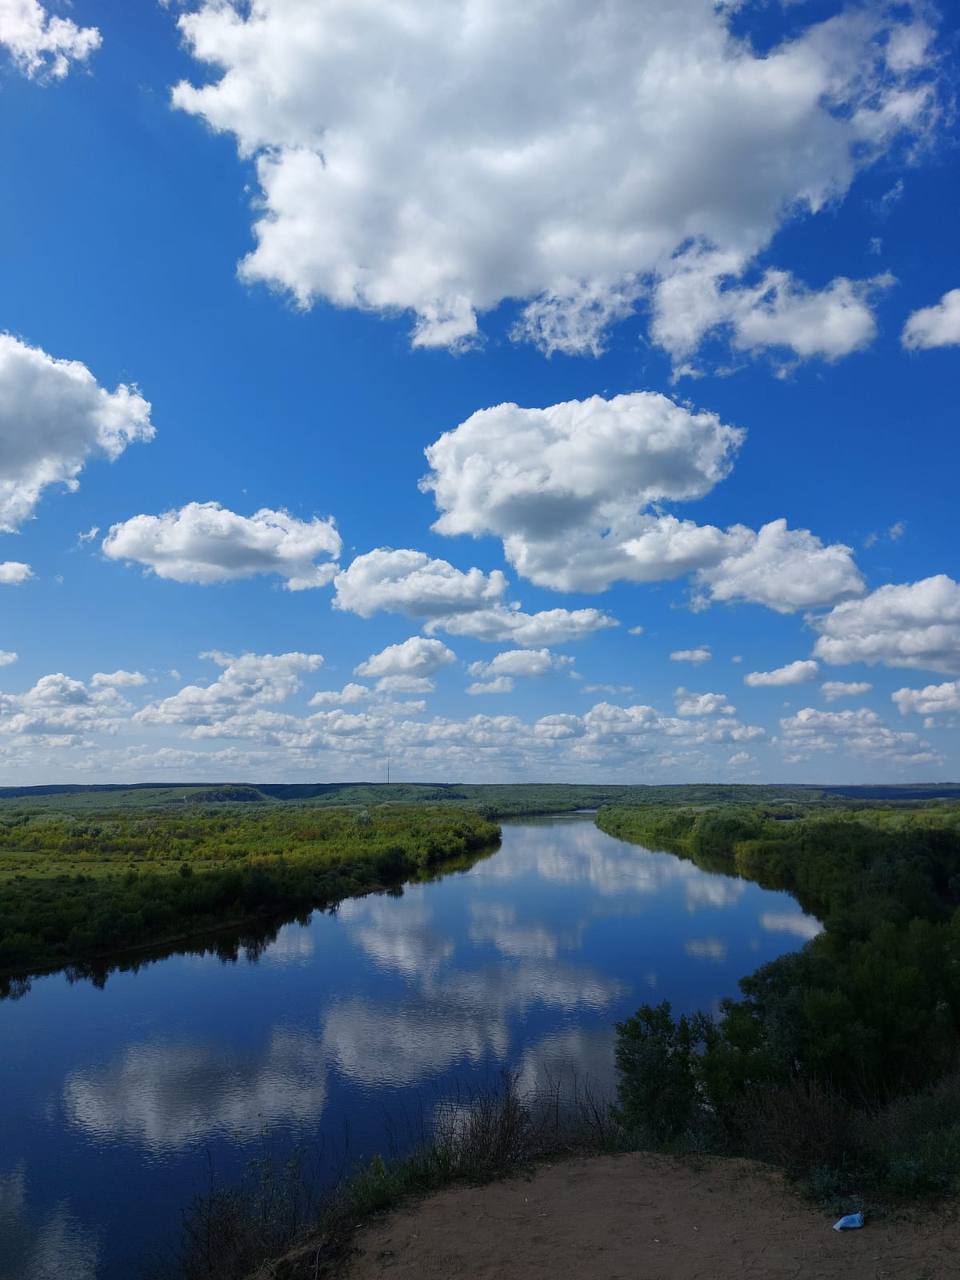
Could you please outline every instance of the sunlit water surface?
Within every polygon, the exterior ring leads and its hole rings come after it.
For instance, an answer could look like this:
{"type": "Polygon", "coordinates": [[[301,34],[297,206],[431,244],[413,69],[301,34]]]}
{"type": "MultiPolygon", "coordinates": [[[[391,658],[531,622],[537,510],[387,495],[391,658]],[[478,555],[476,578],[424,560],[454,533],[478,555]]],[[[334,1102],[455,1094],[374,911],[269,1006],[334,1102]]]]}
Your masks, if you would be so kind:
{"type": "Polygon", "coordinates": [[[103,989],[56,974],[37,980],[23,999],[0,1003],[0,1277],[4,1280],[131,1280],[148,1252],[174,1239],[181,1209],[205,1183],[211,1166],[233,1178],[265,1147],[282,1151],[320,1136],[328,1165],[390,1147],[445,1098],[491,1084],[506,1067],[525,1085],[572,1070],[607,1090],[613,1083],[613,1024],[645,1001],[671,1000],[676,1011],[711,1008],[757,965],[801,944],[819,930],[790,897],[613,839],[585,816],[504,824],[502,848],[472,868],[402,892],[343,902],[337,914],[315,914],[308,925],[288,924],[256,960],[174,955],[131,972],[113,972],[103,989]]]}

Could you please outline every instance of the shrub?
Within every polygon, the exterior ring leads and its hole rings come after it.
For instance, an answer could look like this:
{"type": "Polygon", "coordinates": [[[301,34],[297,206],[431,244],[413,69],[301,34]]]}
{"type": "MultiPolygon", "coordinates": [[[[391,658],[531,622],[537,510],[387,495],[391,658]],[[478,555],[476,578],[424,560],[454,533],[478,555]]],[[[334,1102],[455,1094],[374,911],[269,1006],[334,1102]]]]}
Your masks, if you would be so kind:
{"type": "Polygon", "coordinates": [[[618,1104],[615,1115],[619,1123],[643,1145],[661,1146],[673,1143],[695,1126],[701,1095],[698,1074],[699,1051],[713,1038],[712,1026],[707,1016],[698,1013],[691,1018],[682,1016],[674,1022],[669,1001],[656,1006],[643,1004],[633,1016],[616,1026],[616,1063],[618,1075],[618,1104]]]}

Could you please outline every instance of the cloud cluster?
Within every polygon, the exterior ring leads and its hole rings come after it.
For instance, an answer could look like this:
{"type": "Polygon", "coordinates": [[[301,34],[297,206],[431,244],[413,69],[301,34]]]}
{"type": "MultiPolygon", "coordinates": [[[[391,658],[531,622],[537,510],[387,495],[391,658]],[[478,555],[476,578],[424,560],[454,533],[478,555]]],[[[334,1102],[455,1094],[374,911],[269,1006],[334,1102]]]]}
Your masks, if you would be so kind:
{"type": "Polygon", "coordinates": [[[70,490],[78,488],[78,477],[89,457],[99,453],[114,461],[131,443],[151,440],[156,432],[150,421],[150,405],[136,390],[121,383],[112,393],[99,386],[90,370],[80,362],[52,358],[39,348],[29,346],[9,334],[0,334],[0,532],[13,532],[32,515],[44,489],[60,483],[70,490]]]}
{"type": "Polygon", "coordinates": [[[72,62],[83,62],[101,45],[101,35],[96,27],[81,28],[70,19],[49,14],[39,0],[0,0],[0,45],[7,49],[11,58],[21,71],[30,78],[47,77],[60,80],[67,75],[72,62]]]}
{"type": "Polygon", "coordinates": [[[819,664],[812,660],[798,660],[782,667],[764,672],[750,672],[744,676],[744,684],[753,687],[778,687],[798,684],[815,680],[819,674],[819,664]]]}
{"type": "MultiPolygon", "coordinates": [[[[95,683],[91,680],[89,685],[61,673],[41,676],[32,687],[22,694],[0,694],[0,735],[15,735],[19,737],[52,740],[59,746],[77,746],[90,734],[113,734],[127,717],[130,707],[114,687],[95,683]]],[[[9,660],[15,660],[17,655],[3,655],[9,660]]]]}
{"type": "Polygon", "coordinates": [[[140,563],[162,578],[185,583],[208,584],[266,574],[281,575],[287,590],[296,591],[321,586],[334,578],[342,543],[332,519],[300,520],[283,510],[260,509],[247,518],[212,502],[192,503],[158,516],[142,514],[112,526],[102,544],[104,554],[113,559],[140,563]]]}
{"type": "Polygon", "coordinates": [[[238,656],[213,650],[200,656],[209,659],[222,669],[218,678],[208,686],[187,685],[170,697],[149,703],[135,715],[137,723],[167,725],[210,726],[247,712],[249,708],[284,702],[301,687],[301,675],[320,669],[323,663],[322,655],[293,652],[275,655],[249,653],[238,656]]]}
{"type": "Polygon", "coordinates": [[[503,651],[489,661],[476,661],[467,668],[471,676],[477,677],[476,681],[467,687],[466,692],[471,695],[509,693],[514,689],[514,677],[536,677],[568,668],[573,664],[574,658],[563,655],[555,655],[545,648],[535,649],[518,649],[503,651]]]}
{"type": "Polygon", "coordinates": [[[834,712],[807,707],[790,716],[780,720],[781,740],[788,752],[787,761],[794,762],[841,749],[847,753],[874,760],[915,765],[936,762],[940,757],[915,733],[893,731],[887,726],[876,712],[867,708],[834,712]]]}
{"type": "Polygon", "coordinates": [[[768,270],[757,285],[748,287],[728,283],[745,269],[742,255],[693,249],[679,256],[654,291],[651,336],[678,361],[690,358],[707,335],[723,329],[734,349],[754,353],[771,348],[781,348],[799,359],[819,357],[832,361],[868,346],[877,334],[871,299],[894,282],[888,274],[857,282],[840,276],[818,292],[797,283],[788,271],[768,270]]]}
{"type": "Polygon", "coordinates": [[[700,693],[692,693],[681,686],[676,689],[675,694],[676,711],[679,716],[701,716],[718,714],[733,715],[736,708],[729,703],[725,694],[712,692],[700,693]]]}
{"type": "Polygon", "coordinates": [[[371,656],[354,668],[354,674],[364,677],[377,679],[377,689],[383,692],[402,693],[432,692],[434,686],[431,677],[444,667],[456,662],[456,656],[448,647],[438,640],[415,636],[401,643],[391,645],[371,656]]]}
{"type": "Polygon", "coordinates": [[[723,424],[713,413],[695,412],[657,393],[639,392],[606,400],[599,396],[532,409],[508,403],[477,412],[425,450],[430,469],[420,486],[433,494],[440,514],[433,528],[444,535],[494,535],[501,540],[506,558],[522,576],[542,586],[563,591],[602,591],[618,580],[646,583],[693,575],[699,601],[751,601],[783,612],[835,602],[863,591],[863,581],[848,546],[824,544],[807,530],[790,530],[784,519],[772,521],[756,532],[738,524],[725,530],[662,513],[660,503],[700,499],[728,474],[745,432],[723,424]]]}
{"type": "MultiPolygon", "coordinates": [[[[677,272],[679,251],[718,255],[736,280],[796,210],[816,212],[844,195],[858,170],[902,137],[914,138],[928,126],[936,102],[925,51],[933,33],[918,14],[879,4],[852,8],[761,53],[729,30],[731,6],[708,0],[614,0],[599,9],[568,0],[521,7],[501,0],[398,0],[388,6],[307,4],[300,0],[203,0],[177,20],[185,44],[203,68],[202,84],[182,82],[172,90],[175,105],[234,137],[240,154],[253,159],[260,190],[254,249],[241,263],[241,276],[290,293],[303,308],[319,300],[386,313],[413,312],[415,344],[452,347],[477,340],[478,315],[511,298],[528,304],[513,332],[549,351],[597,351],[608,323],[630,312],[645,289],[677,272]]],[[[741,345],[785,345],[830,356],[863,344],[872,328],[862,288],[840,278],[816,296],[788,279],[769,278],[721,303],[741,345]]]]}
{"type": "Polygon", "coordinates": [[[953,289],[944,294],[939,303],[913,312],[908,319],[902,333],[902,343],[907,349],[916,350],[960,345],[960,289],[953,289]]]}
{"type": "Polygon", "coordinates": [[[815,623],[820,633],[813,652],[825,662],[839,664],[859,662],[942,671],[949,674],[960,672],[960,585],[943,573],[913,583],[884,585],[861,599],[841,603],[815,623]]]}

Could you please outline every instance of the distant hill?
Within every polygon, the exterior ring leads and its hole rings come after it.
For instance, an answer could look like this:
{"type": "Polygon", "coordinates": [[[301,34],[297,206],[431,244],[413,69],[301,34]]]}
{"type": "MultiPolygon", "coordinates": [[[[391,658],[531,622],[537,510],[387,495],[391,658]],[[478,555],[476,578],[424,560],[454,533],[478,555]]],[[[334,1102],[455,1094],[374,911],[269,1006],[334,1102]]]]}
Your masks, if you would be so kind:
{"type": "Polygon", "coordinates": [[[250,783],[202,782],[190,783],[92,784],[51,784],[29,787],[0,787],[0,805],[79,809],[231,804],[309,803],[312,807],[399,804],[454,804],[502,816],[559,813],[611,804],[822,804],[878,803],[911,804],[940,800],[960,800],[960,783],[839,785],[710,783],[666,785],[603,785],[539,783],[503,784],[342,782],[338,783],[250,783]]]}

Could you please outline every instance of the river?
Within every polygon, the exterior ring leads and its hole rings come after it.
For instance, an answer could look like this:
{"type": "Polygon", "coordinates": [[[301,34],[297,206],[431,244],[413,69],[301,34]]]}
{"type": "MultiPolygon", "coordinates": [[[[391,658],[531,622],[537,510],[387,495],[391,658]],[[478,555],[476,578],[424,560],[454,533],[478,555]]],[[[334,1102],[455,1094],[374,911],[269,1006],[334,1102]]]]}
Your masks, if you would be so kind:
{"type": "Polygon", "coordinates": [[[611,838],[586,815],[504,823],[502,846],[472,867],[392,894],[345,901],[335,913],[315,913],[308,924],[285,924],[271,943],[230,963],[213,954],[173,954],[132,971],[115,970],[102,987],[58,973],[36,979],[22,999],[0,1002],[0,1274],[3,1280],[135,1280],[146,1253],[173,1240],[184,1204],[205,1185],[210,1167],[226,1178],[236,1177],[256,1155],[307,1140],[333,1168],[349,1157],[389,1150],[443,1099],[491,1084],[504,1068],[518,1074],[522,1087],[569,1070],[601,1090],[613,1085],[613,1024],[645,1001],[671,1000],[676,1012],[715,1008],[720,997],[736,994],[738,977],[814,936],[820,927],[788,896],[611,838]]]}

